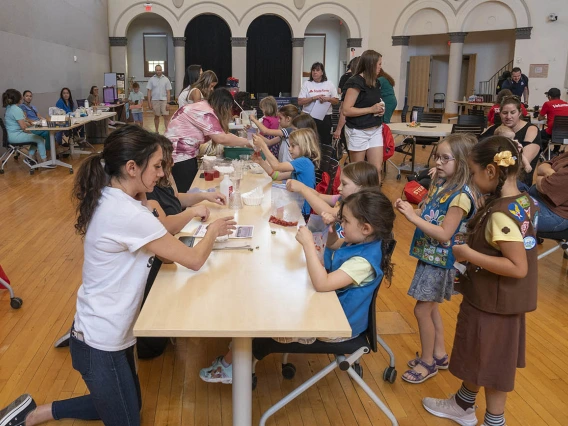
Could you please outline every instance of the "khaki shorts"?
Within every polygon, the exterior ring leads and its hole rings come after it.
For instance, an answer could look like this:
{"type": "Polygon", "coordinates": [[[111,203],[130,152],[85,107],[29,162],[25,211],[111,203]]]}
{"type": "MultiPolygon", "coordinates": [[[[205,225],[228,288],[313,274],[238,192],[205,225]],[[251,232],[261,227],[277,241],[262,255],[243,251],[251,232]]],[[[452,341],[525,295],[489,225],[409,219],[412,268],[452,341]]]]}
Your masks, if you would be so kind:
{"type": "Polygon", "coordinates": [[[155,116],[165,116],[169,115],[169,113],[167,107],[167,101],[165,100],[152,100],[152,108],[155,116]]]}

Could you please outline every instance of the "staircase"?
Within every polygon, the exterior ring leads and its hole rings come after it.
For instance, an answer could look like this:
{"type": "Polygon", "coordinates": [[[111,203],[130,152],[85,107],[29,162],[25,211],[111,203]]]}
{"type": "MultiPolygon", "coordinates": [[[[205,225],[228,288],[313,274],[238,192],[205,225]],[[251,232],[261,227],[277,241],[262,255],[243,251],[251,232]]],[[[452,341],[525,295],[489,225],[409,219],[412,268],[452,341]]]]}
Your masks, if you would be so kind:
{"type": "Polygon", "coordinates": [[[496,96],[496,89],[499,78],[504,71],[511,71],[513,67],[513,59],[511,61],[498,70],[488,81],[483,81],[479,82],[479,95],[483,97],[485,102],[493,102],[496,96]]]}

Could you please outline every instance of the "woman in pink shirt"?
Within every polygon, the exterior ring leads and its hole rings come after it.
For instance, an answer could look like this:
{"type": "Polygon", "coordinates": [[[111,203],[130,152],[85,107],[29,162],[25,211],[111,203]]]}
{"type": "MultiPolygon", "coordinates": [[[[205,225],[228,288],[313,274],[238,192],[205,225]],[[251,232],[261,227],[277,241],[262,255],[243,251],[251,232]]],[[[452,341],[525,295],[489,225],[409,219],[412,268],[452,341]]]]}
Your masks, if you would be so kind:
{"type": "Polygon", "coordinates": [[[178,110],[173,116],[167,128],[165,135],[172,143],[174,149],[173,153],[174,165],[172,169],[172,174],[178,187],[178,191],[182,193],[188,191],[198,171],[197,158],[200,145],[211,140],[216,144],[228,146],[249,146],[247,139],[240,138],[228,132],[228,126],[232,116],[233,97],[227,89],[220,88],[213,92],[208,101],[204,100],[200,102],[186,105],[178,110]]]}

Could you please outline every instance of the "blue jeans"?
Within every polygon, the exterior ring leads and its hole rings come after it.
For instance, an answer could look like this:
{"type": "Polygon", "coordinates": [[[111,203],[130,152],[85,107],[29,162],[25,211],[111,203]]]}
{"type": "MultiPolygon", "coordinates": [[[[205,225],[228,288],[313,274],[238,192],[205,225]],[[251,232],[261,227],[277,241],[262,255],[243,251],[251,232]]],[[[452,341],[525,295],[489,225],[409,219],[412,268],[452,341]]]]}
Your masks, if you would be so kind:
{"type": "Polygon", "coordinates": [[[568,220],[561,217],[549,209],[547,205],[542,200],[541,194],[540,194],[537,189],[535,184],[530,188],[529,193],[539,203],[540,213],[539,211],[537,230],[541,232],[559,232],[568,229],[568,220]]]}
{"type": "Polygon", "coordinates": [[[135,361],[134,346],[121,351],[112,352],[97,350],[71,336],[70,347],[73,368],[80,372],[91,394],[66,400],[52,402],[52,416],[57,420],[68,418],[87,420],[102,420],[105,426],[140,426],[141,393],[139,381],[135,368],[135,361]]]}

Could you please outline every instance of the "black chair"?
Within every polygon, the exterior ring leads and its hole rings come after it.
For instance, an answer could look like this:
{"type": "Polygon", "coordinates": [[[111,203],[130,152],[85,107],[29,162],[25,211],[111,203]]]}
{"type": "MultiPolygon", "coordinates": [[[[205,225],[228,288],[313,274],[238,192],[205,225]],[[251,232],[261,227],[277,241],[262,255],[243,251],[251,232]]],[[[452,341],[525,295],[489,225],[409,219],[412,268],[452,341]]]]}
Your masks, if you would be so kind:
{"type": "Polygon", "coordinates": [[[530,115],[521,115],[521,119],[526,122],[531,123],[531,119],[530,115]]]}
{"type": "Polygon", "coordinates": [[[568,116],[556,116],[553,123],[551,137],[549,144],[541,156],[550,160],[551,151],[552,145],[568,145],[568,116]]]}
{"type": "MultiPolygon", "coordinates": [[[[422,145],[423,150],[427,145],[434,145],[434,147],[429,155],[427,165],[429,165],[431,159],[436,152],[437,144],[441,139],[438,137],[429,137],[415,136],[416,145],[422,145]]],[[[443,118],[443,114],[437,113],[421,113],[420,123],[441,123],[443,118]]]]}
{"type": "Polygon", "coordinates": [[[79,99],[76,101],[77,105],[78,108],[83,107],[84,107],[84,106],[86,99],[79,99]]]}
{"type": "MultiPolygon", "coordinates": [[[[293,353],[301,353],[335,355],[335,359],[332,363],[316,374],[282,399],[264,413],[260,421],[260,426],[264,426],[269,417],[292,400],[337,368],[348,373],[351,378],[356,382],[389,419],[393,425],[398,424],[393,414],[365,382],[363,378],[363,369],[359,362],[360,358],[371,351],[377,352],[377,342],[387,352],[390,358],[390,365],[383,371],[383,380],[393,383],[396,379],[397,373],[395,367],[395,361],[393,352],[377,333],[375,305],[380,283],[373,295],[369,311],[369,326],[367,330],[356,338],[342,342],[324,342],[317,340],[312,344],[308,345],[297,343],[283,344],[269,338],[258,338],[253,340],[253,354],[255,359],[253,365],[253,388],[257,382],[255,371],[256,362],[261,360],[272,353],[283,353],[282,374],[285,379],[293,379],[296,369],[294,365],[287,362],[288,354],[293,353]]],[[[386,252],[392,254],[397,243],[393,239],[386,252]]]]}
{"type": "Polygon", "coordinates": [[[424,107],[418,106],[413,106],[411,110],[410,121],[413,121],[412,118],[414,114],[413,114],[416,110],[417,114],[417,122],[421,122],[422,120],[422,115],[424,111],[424,107]]]}
{"type": "Polygon", "coordinates": [[[483,132],[485,127],[478,125],[477,125],[455,124],[454,124],[452,128],[452,133],[472,133],[477,139],[483,132]]]}
{"type": "Polygon", "coordinates": [[[501,117],[499,113],[496,113],[494,116],[494,125],[497,126],[501,126],[502,124],[502,122],[501,117]]]}
{"type": "MultiPolygon", "coordinates": [[[[21,150],[21,148],[28,147],[32,145],[37,146],[36,142],[8,142],[8,134],[3,119],[0,118],[0,126],[2,130],[2,147],[6,149],[6,150],[2,156],[0,156],[0,162],[2,162],[0,168],[0,174],[4,174],[4,166],[13,154],[15,159],[16,159],[21,155],[25,157],[29,160],[34,164],[35,160],[31,157],[21,150]]],[[[31,169],[29,171],[32,176],[34,174],[34,170],[29,164],[25,164],[31,169]]],[[[56,149],[53,146],[52,149],[56,149]]]]}
{"type": "Polygon", "coordinates": [[[401,112],[401,122],[405,123],[407,122],[408,106],[409,105],[404,105],[404,106],[401,112]]]}
{"type": "Polygon", "coordinates": [[[328,145],[321,145],[321,154],[320,165],[316,172],[316,185],[322,181],[323,175],[324,172],[328,174],[330,178],[330,182],[327,189],[327,194],[331,194],[333,186],[333,183],[339,167],[339,162],[337,158],[335,158],[335,150],[332,146],[328,145]]]}
{"type": "Polygon", "coordinates": [[[282,92],[281,95],[281,97],[291,97],[291,93],[289,92],[282,92]]]}
{"type": "Polygon", "coordinates": [[[469,109],[468,111],[468,115],[481,116],[485,116],[485,114],[483,109],[469,109]]]}
{"type": "Polygon", "coordinates": [[[269,96],[268,93],[257,93],[257,98],[259,102],[264,98],[269,96]]]}
{"type": "Polygon", "coordinates": [[[537,260],[539,260],[545,257],[559,249],[564,249],[564,258],[568,260],[568,229],[557,233],[543,232],[537,232],[537,237],[541,245],[544,239],[548,239],[555,240],[557,244],[556,246],[539,255],[537,260]]]}
{"type": "Polygon", "coordinates": [[[457,124],[464,125],[469,125],[480,126],[484,128],[486,127],[487,119],[484,115],[459,115],[458,118],[457,124]]]}

